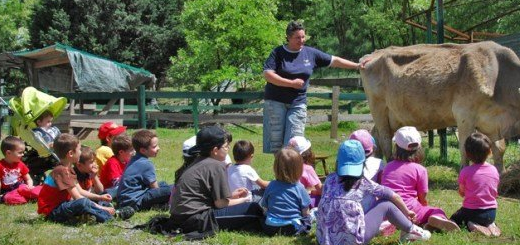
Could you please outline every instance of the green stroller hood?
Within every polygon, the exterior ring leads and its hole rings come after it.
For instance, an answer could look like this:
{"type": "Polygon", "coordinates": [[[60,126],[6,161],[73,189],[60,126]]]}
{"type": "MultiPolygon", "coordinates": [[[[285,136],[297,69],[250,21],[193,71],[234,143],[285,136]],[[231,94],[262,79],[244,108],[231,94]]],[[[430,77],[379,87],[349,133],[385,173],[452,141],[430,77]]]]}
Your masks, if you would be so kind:
{"type": "Polygon", "coordinates": [[[18,136],[37,151],[41,157],[46,157],[52,154],[52,152],[46,144],[42,140],[35,136],[31,129],[37,128],[36,120],[44,111],[49,110],[55,119],[61,114],[67,103],[67,99],[62,97],[58,98],[39,91],[33,87],[28,87],[23,90],[21,97],[12,98],[9,102],[9,107],[13,110],[14,114],[11,120],[11,124],[13,131],[13,135],[18,136]]]}

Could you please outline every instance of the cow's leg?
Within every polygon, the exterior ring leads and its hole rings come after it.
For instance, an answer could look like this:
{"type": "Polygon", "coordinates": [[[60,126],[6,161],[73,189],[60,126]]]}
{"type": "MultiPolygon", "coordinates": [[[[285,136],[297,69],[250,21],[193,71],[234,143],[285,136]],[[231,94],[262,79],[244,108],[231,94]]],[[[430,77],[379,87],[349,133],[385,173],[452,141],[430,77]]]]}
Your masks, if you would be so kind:
{"type": "MultiPolygon", "coordinates": [[[[388,108],[380,108],[374,109],[373,105],[371,108],[371,113],[374,119],[375,126],[372,132],[373,135],[376,140],[376,143],[378,148],[376,154],[377,156],[381,157],[386,157],[387,162],[392,159],[392,135],[393,133],[390,128],[388,111],[386,109],[388,108]],[[382,153],[382,156],[377,154],[378,153],[382,153]]],[[[385,104],[379,104],[380,106],[385,104]]]]}
{"type": "Polygon", "coordinates": [[[461,157],[461,169],[465,166],[469,165],[468,164],[468,160],[465,153],[464,144],[466,140],[475,130],[474,120],[471,120],[469,116],[464,116],[456,115],[455,118],[456,118],[459,135],[459,149],[461,157]]]}
{"type": "Polygon", "coordinates": [[[491,152],[492,150],[494,164],[500,174],[501,173],[505,170],[504,169],[503,158],[506,148],[505,140],[501,138],[501,140],[494,141],[491,146],[491,152]]]}

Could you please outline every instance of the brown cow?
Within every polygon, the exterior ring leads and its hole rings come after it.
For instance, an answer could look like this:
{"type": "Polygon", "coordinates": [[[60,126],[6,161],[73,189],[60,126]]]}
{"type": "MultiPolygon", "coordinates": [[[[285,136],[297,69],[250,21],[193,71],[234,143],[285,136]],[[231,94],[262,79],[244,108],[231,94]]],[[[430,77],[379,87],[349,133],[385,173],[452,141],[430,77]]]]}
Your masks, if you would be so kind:
{"type": "Polygon", "coordinates": [[[517,135],[520,131],[520,61],[514,52],[493,42],[482,42],[471,44],[416,45],[405,47],[392,47],[376,51],[362,58],[361,62],[369,56],[371,60],[361,72],[364,87],[375,124],[374,135],[382,152],[387,158],[391,157],[393,133],[402,126],[416,126],[420,131],[457,126],[459,131],[459,147],[462,156],[461,163],[466,166],[467,161],[463,148],[464,141],[473,132],[477,130],[487,135],[494,143],[492,149],[494,162],[499,171],[503,171],[503,157],[505,146],[503,139],[517,135]]]}

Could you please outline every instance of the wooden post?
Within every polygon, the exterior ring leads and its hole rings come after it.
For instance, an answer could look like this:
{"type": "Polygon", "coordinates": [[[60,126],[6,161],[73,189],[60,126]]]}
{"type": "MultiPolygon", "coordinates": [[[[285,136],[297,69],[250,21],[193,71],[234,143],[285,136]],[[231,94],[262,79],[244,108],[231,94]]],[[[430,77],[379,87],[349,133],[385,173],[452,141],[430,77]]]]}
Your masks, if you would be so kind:
{"type": "Polygon", "coordinates": [[[442,160],[446,160],[448,159],[447,146],[447,132],[446,128],[442,129],[438,129],[437,131],[439,135],[440,139],[440,156],[442,160]]]}
{"type": "Polygon", "coordinates": [[[119,101],[119,115],[124,115],[124,98],[121,98],[119,101]]]}
{"type": "Polygon", "coordinates": [[[193,96],[192,99],[192,114],[194,127],[195,133],[196,135],[199,130],[199,113],[198,106],[199,102],[197,97],[195,96],[193,96]]]}
{"type": "Polygon", "coordinates": [[[340,90],[339,86],[333,86],[332,91],[332,99],[331,120],[331,127],[330,138],[333,139],[337,139],[338,135],[338,126],[339,102],[339,98],[340,90]]]}
{"type": "Polygon", "coordinates": [[[146,127],[146,100],[145,87],[144,85],[140,85],[138,88],[138,116],[139,114],[138,121],[139,127],[145,129],[146,127]]]}
{"type": "Polygon", "coordinates": [[[429,148],[433,148],[434,146],[434,134],[433,130],[428,130],[428,144],[429,148]]]}

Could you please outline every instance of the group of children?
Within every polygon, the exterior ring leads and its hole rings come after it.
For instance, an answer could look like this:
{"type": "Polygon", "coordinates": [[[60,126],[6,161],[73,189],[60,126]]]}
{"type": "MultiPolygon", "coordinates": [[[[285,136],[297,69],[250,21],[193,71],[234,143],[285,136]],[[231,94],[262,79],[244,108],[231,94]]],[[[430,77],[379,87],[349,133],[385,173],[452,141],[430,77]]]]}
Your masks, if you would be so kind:
{"type": "Polygon", "coordinates": [[[317,223],[316,237],[320,244],[358,244],[367,243],[380,232],[388,234],[395,228],[401,230],[401,241],[428,240],[432,234],[428,231],[457,231],[461,225],[489,236],[500,236],[500,230],[494,222],[496,214],[499,176],[495,167],[486,162],[491,146],[490,140],[483,134],[474,133],[465,142],[466,155],[474,163],[462,170],[459,177],[459,193],[464,199],[462,207],[449,218],[442,209],[427,205],[428,178],[427,169],[420,164],[423,159],[420,133],[413,127],[403,127],[396,132],[393,140],[395,144],[394,159],[385,165],[382,160],[372,156],[375,146],[374,139],[367,130],[356,130],[338,149],[336,171],[328,176],[323,184],[313,168],[315,158],[310,141],[300,136],[293,137],[286,147],[276,153],[273,168],[275,180],[267,181],[261,178],[251,165],[254,157],[254,146],[250,141],[238,140],[232,148],[235,164],[225,163],[232,139],[230,134],[216,126],[201,130],[197,136],[184,141],[183,150],[184,164],[175,172],[175,185],[171,186],[157,180],[154,166],[150,159],[159,152],[159,138],[150,130],[138,130],[130,139],[125,128],[109,121],[100,127],[98,136],[103,144],[96,151],[82,146],[75,136],[51,129],[52,114],[45,114],[37,122],[41,128],[35,130],[54,150],[61,161],[47,176],[42,186],[34,186],[27,167],[21,160],[25,149],[24,141],[12,136],[5,137],[0,146],[5,158],[0,161],[2,201],[8,204],[21,204],[33,199],[38,199],[38,212],[55,222],[86,221],[104,222],[116,217],[127,220],[137,211],[169,205],[174,226],[196,225],[190,230],[211,234],[219,227],[229,229],[242,229],[236,225],[236,217],[258,221],[262,230],[270,235],[281,234],[291,235],[309,233],[312,221],[317,223]],[[115,209],[112,200],[118,202],[115,209]]]}

